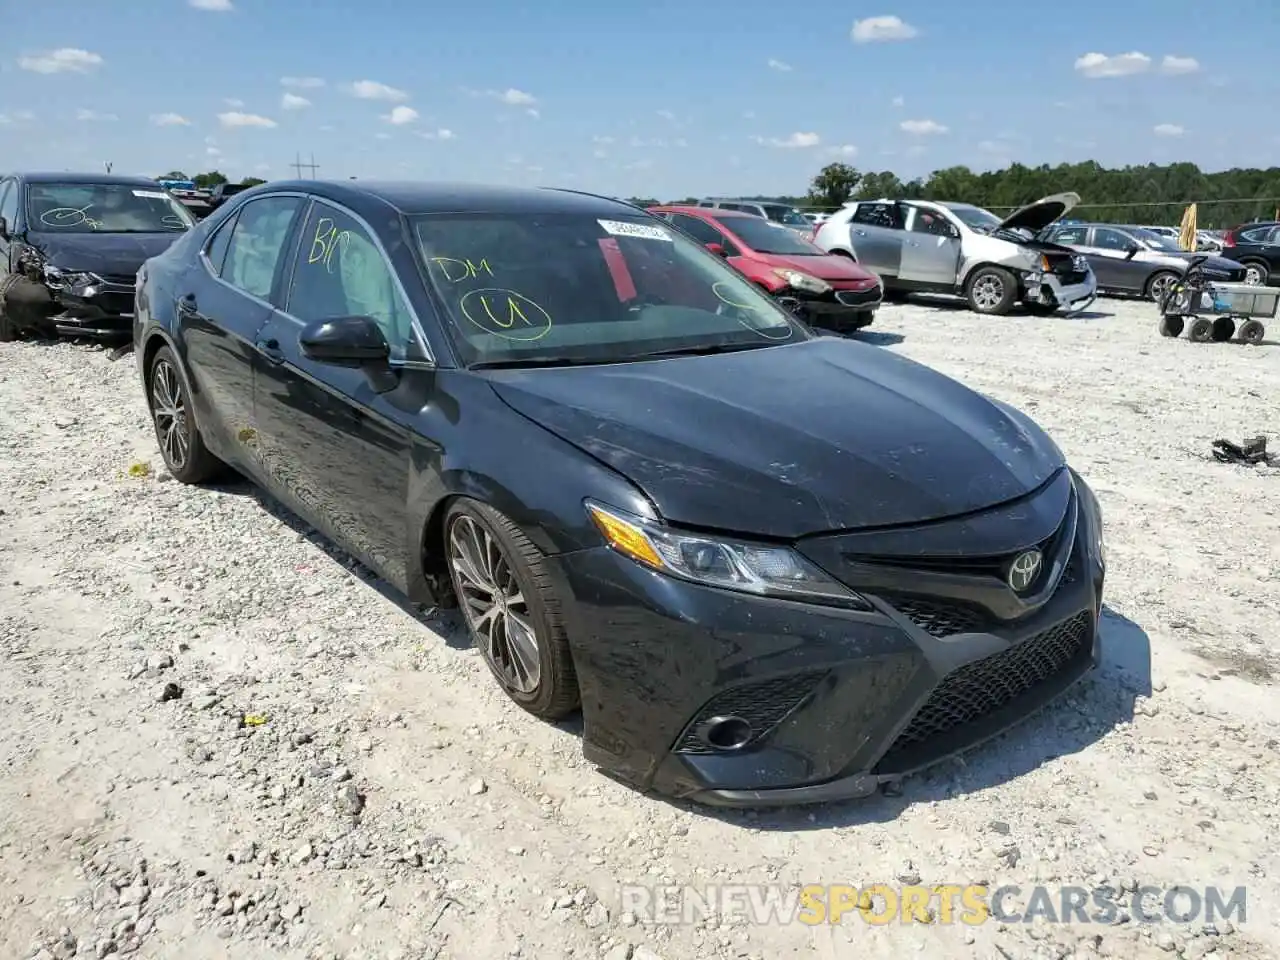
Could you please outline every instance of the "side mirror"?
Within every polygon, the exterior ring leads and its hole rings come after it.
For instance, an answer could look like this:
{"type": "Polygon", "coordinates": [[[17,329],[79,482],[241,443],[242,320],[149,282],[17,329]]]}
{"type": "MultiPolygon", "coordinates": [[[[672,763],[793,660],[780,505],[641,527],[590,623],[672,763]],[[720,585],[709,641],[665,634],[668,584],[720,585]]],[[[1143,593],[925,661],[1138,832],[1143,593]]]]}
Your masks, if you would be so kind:
{"type": "Polygon", "coordinates": [[[1130,260],[1134,258],[1140,251],[1141,247],[1135,245],[1131,245],[1126,248],[1126,255],[1125,259],[1130,260]]]}
{"type": "Polygon", "coordinates": [[[0,216],[0,239],[8,240],[11,239],[9,227],[5,218],[0,216]]]}
{"type": "Polygon", "coordinates": [[[303,352],[308,358],[337,366],[357,368],[386,363],[390,355],[390,347],[380,328],[372,318],[365,316],[353,316],[316,321],[308,324],[299,335],[299,342],[303,352]]]}
{"type": "Polygon", "coordinates": [[[712,253],[722,257],[727,257],[728,255],[726,250],[722,244],[716,243],[708,243],[704,246],[712,253]]]}

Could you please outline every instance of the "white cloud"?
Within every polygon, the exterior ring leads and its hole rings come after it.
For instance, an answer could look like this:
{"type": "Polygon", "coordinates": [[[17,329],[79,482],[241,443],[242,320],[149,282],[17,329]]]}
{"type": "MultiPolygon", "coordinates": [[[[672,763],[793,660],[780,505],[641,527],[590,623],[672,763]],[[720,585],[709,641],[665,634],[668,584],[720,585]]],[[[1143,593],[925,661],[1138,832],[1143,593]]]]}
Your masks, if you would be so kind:
{"type": "Polygon", "coordinates": [[[24,56],[19,59],[18,63],[21,69],[42,74],[52,74],[65,72],[86,73],[102,65],[105,60],[98,54],[78,48],[60,48],[46,53],[24,56]]]}
{"type": "Polygon", "coordinates": [[[525,111],[527,115],[535,119],[540,119],[540,111],[534,108],[530,108],[525,111]]]}
{"type": "Polygon", "coordinates": [[[228,12],[234,9],[231,0],[188,0],[190,6],[196,9],[213,12],[228,12]]]}
{"type": "Polygon", "coordinates": [[[79,109],[76,115],[76,120],[85,122],[102,121],[106,122],[118,120],[117,115],[109,113],[100,113],[86,109],[79,109]]]}
{"type": "Polygon", "coordinates": [[[910,134],[917,135],[936,135],[948,133],[948,128],[931,119],[922,120],[908,120],[900,123],[900,129],[910,134]]]}
{"type": "Polygon", "coordinates": [[[423,138],[429,140],[448,141],[456,139],[456,134],[448,128],[441,128],[434,131],[424,131],[419,135],[423,138]]]}
{"type": "Polygon", "coordinates": [[[409,96],[406,92],[375,81],[367,80],[362,80],[351,83],[349,89],[354,96],[360,99],[399,102],[407,100],[409,96]]]}
{"type": "Polygon", "coordinates": [[[325,81],[317,77],[282,77],[280,80],[281,85],[286,87],[298,89],[316,89],[325,86],[325,81]]]}
{"type": "Polygon", "coordinates": [[[245,105],[244,101],[236,98],[224,98],[224,104],[233,109],[239,109],[244,107],[245,105]]]}
{"type": "Polygon", "coordinates": [[[606,145],[612,144],[616,141],[612,136],[602,135],[597,135],[592,137],[592,142],[597,144],[606,145]]]}
{"type": "Polygon", "coordinates": [[[769,59],[767,62],[767,66],[772,69],[781,72],[788,72],[792,71],[791,65],[776,59],[769,59]]]}
{"type": "Polygon", "coordinates": [[[1181,136],[1185,133],[1185,129],[1179,125],[1166,123],[1162,123],[1153,127],[1153,131],[1157,136],[1172,137],[1176,137],[1181,136]]]}
{"type": "Polygon", "coordinates": [[[150,119],[153,124],[159,126],[190,126],[190,121],[181,115],[176,113],[163,113],[152,115],[150,119]]]}
{"type": "Polygon", "coordinates": [[[0,125],[18,122],[25,122],[33,120],[35,116],[33,112],[24,110],[9,114],[0,113],[0,125]]]}
{"type": "Polygon", "coordinates": [[[1181,57],[1173,55],[1165,55],[1162,60],[1160,68],[1163,73],[1171,75],[1181,75],[1195,73],[1200,70],[1200,64],[1196,59],[1189,57],[1181,57]]]}
{"type": "Polygon", "coordinates": [[[235,128],[240,127],[273,128],[278,125],[275,121],[259,115],[236,112],[226,112],[218,114],[218,118],[223,127],[235,128]]]}
{"type": "Polygon", "coordinates": [[[791,149],[808,148],[820,145],[820,138],[818,134],[810,132],[796,132],[785,138],[769,138],[757,137],[753,138],[757,143],[774,147],[791,149]]]}
{"type": "Polygon", "coordinates": [[[905,104],[905,98],[902,96],[896,96],[891,101],[893,106],[897,108],[902,108],[905,104]]]}
{"type": "Polygon", "coordinates": [[[829,148],[829,152],[833,155],[842,157],[847,159],[855,157],[858,153],[858,148],[853,145],[845,144],[847,145],[840,145],[829,148]]]}
{"type": "Polygon", "coordinates": [[[282,109],[289,110],[303,109],[311,105],[311,101],[304,97],[289,92],[285,92],[282,97],[281,102],[282,109]]]}
{"type": "Polygon", "coordinates": [[[206,148],[206,154],[207,156],[216,158],[222,155],[222,151],[216,146],[211,145],[206,148]]]}
{"type": "Polygon", "coordinates": [[[528,93],[514,88],[510,88],[504,91],[493,94],[504,103],[514,106],[531,106],[537,102],[536,98],[528,93]]]}
{"type": "Polygon", "coordinates": [[[918,36],[919,31],[896,16],[882,15],[855,21],[851,33],[852,40],[856,43],[909,40],[918,36]]]}
{"type": "Polygon", "coordinates": [[[392,109],[390,113],[382,118],[393,125],[405,125],[413,122],[418,119],[419,115],[415,109],[402,105],[392,109]]]}
{"type": "Polygon", "coordinates": [[[1087,78],[1094,79],[1128,76],[1143,73],[1150,69],[1152,62],[1150,57],[1140,52],[1133,51],[1110,56],[1094,52],[1087,53],[1076,59],[1074,66],[1075,70],[1087,78]]]}
{"type": "Polygon", "coordinates": [[[668,121],[673,122],[677,119],[673,111],[664,109],[656,111],[658,116],[668,121]]]}

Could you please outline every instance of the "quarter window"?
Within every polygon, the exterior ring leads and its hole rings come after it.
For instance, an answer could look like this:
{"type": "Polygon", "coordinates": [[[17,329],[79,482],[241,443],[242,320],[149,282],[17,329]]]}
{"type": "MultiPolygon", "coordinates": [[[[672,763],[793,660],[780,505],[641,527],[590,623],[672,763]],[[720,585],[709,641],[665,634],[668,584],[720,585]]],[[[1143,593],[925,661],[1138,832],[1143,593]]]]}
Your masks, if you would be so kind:
{"type": "Polygon", "coordinates": [[[236,220],[225,254],[222,276],[227,282],[248,293],[265,300],[270,298],[278,265],[293,221],[302,201],[297,197],[267,197],[251,201],[242,208],[236,220]]]}
{"type": "Polygon", "coordinates": [[[351,216],[333,207],[317,202],[313,207],[303,231],[287,307],[291,315],[306,323],[352,316],[366,316],[376,321],[390,345],[392,358],[404,359],[413,335],[411,313],[400,292],[391,267],[365,228],[351,216]]]}
{"type": "Polygon", "coordinates": [[[238,217],[233,214],[228,220],[218,227],[206,248],[205,254],[214,272],[221,274],[226,255],[238,217]]]}
{"type": "Polygon", "coordinates": [[[859,203],[851,219],[852,223],[889,229],[900,230],[904,228],[904,218],[900,207],[896,204],[874,203],[859,203]]]}

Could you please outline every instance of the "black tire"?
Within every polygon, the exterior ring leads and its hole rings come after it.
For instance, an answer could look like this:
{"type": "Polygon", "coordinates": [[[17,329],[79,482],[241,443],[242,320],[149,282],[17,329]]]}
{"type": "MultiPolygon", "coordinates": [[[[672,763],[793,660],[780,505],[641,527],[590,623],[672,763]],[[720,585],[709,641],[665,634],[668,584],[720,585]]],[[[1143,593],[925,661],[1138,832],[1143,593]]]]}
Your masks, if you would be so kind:
{"type": "Polygon", "coordinates": [[[1181,335],[1185,327],[1185,320],[1180,316],[1166,316],[1161,318],[1159,326],[1159,331],[1162,336],[1175,338],[1181,335]]]}
{"type": "Polygon", "coordinates": [[[167,345],[158,350],[148,365],[146,383],[146,396],[162,458],[169,473],[180,482],[187,484],[200,484],[216,477],[225,470],[225,465],[206,448],[190,400],[189,383],[184,369],[167,345]]]}
{"type": "Polygon", "coordinates": [[[1177,283],[1180,278],[1177,274],[1171,271],[1157,271],[1148,278],[1144,288],[1144,297],[1158,304],[1162,304],[1171,290],[1177,283]]]}
{"type": "Polygon", "coordinates": [[[1060,310],[1057,304],[1052,305],[1035,302],[1024,302],[1023,307],[1030,315],[1040,317],[1046,317],[1054,315],[1060,310]]]}
{"type": "Polygon", "coordinates": [[[1211,340],[1214,342],[1228,342],[1235,336],[1236,330],[1236,324],[1233,318],[1226,316],[1214,318],[1211,333],[1211,340]]]}
{"type": "Polygon", "coordinates": [[[1256,319],[1250,319],[1241,324],[1237,332],[1240,340],[1247,344],[1254,345],[1258,345],[1262,343],[1265,335],[1265,329],[1263,323],[1256,319]]]}
{"type": "Polygon", "coordinates": [[[1262,285],[1267,285],[1270,271],[1268,265],[1262,261],[1246,261],[1241,264],[1245,267],[1246,273],[1243,282],[1251,284],[1262,285]],[[1252,275],[1253,279],[1249,279],[1252,275]]]}
{"type": "Polygon", "coordinates": [[[7,274],[0,282],[0,342],[12,342],[18,340],[18,329],[9,317],[6,311],[5,304],[7,290],[20,278],[15,274],[7,274]]]}
{"type": "Polygon", "coordinates": [[[978,269],[970,276],[966,284],[966,298],[971,309],[979,314],[1001,316],[1007,315],[1018,298],[1018,284],[1016,278],[1009,271],[999,267],[987,266],[978,269]]]}
{"type": "Polygon", "coordinates": [[[575,668],[561,612],[561,605],[541,553],[509,518],[488,505],[461,497],[450,505],[444,522],[444,548],[451,581],[468,633],[503,691],[520,707],[544,720],[558,720],[578,710],[581,701],[575,668]],[[538,668],[537,678],[530,678],[525,663],[517,669],[518,649],[529,653],[510,632],[513,620],[521,637],[523,625],[533,632],[538,668]],[[502,628],[497,638],[479,628],[478,614],[486,592],[488,596],[521,597],[522,612],[504,599],[499,605],[501,612],[487,617],[490,629],[502,628]],[[487,579],[487,586],[482,588],[479,581],[487,579]],[[460,569],[470,565],[470,573],[460,569]]]}
{"type": "Polygon", "coordinates": [[[1192,341],[1200,343],[1209,342],[1212,338],[1214,326],[1213,321],[1205,317],[1199,317],[1192,321],[1190,329],[1189,336],[1192,341]]]}

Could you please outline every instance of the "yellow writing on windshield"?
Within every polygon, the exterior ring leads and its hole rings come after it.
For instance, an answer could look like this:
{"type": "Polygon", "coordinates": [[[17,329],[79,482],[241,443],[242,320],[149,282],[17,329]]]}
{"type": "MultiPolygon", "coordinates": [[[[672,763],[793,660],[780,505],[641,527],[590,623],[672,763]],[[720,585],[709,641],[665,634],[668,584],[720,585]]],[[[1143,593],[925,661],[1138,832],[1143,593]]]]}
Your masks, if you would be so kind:
{"type": "Polygon", "coordinates": [[[481,258],[478,264],[467,258],[463,259],[447,257],[432,257],[431,261],[448,281],[455,283],[468,279],[477,278],[482,271],[490,277],[494,276],[491,268],[487,262],[487,258],[481,258]]]}
{"type": "Polygon", "coordinates": [[[539,340],[551,330],[553,322],[549,313],[537,302],[515,291],[499,288],[482,288],[467,292],[459,301],[460,312],[471,323],[487,333],[510,340],[525,341],[539,340]]]}

